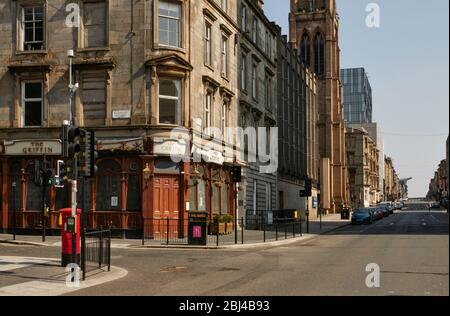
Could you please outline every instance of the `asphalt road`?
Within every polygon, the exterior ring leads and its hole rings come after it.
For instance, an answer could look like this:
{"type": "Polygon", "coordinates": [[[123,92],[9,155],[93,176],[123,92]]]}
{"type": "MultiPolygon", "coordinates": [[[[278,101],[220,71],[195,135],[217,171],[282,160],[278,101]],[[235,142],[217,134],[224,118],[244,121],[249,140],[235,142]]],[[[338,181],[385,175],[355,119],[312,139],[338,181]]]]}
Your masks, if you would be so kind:
{"type": "MultiPolygon", "coordinates": [[[[112,264],[127,269],[129,273],[125,278],[88,289],[75,292],[71,295],[160,295],[205,296],[212,295],[235,296],[255,296],[344,295],[449,295],[449,259],[448,214],[441,212],[415,211],[410,209],[396,214],[368,226],[347,226],[328,234],[306,241],[279,247],[269,247],[250,249],[228,250],[131,249],[113,249],[112,264]],[[368,288],[366,284],[366,265],[376,263],[380,269],[380,287],[368,288]]],[[[0,254],[5,255],[21,255],[25,252],[30,256],[59,257],[54,248],[39,248],[23,246],[0,245],[0,254]]]]}

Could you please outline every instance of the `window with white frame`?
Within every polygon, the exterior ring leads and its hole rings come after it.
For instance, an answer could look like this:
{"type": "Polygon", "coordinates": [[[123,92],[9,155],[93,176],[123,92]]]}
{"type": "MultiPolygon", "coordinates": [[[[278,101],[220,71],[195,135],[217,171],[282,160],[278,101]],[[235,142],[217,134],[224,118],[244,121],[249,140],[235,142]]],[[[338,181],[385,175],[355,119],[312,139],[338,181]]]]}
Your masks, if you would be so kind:
{"type": "Polygon", "coordinates": [[[228,0],[220,0],[220,5],[223,11],[228,12],[228,0]]]}
{"type": "Polygon", "coordinates": [[[44,5],[40,5],[26,6],[22,7],[21,12],[21,38],[21,47],[23,51],[45,50],[45,20],[44,5]]]}
{"type": "Polygon", "coordinates": [[[241,10],[241,28],[243,33],[247,32],[247,7],[244,5],[242,5],[241,10]]]}
{"type": "Polygon", "coordinates": [[[99,1],[87,1],[83,3],[83,36],[84,40],[83,44],[85,48],[94,47],[103,47],[107,46],[107,0],[101,0],[99,1]]]}
{"type": "Polygon", "coordinates": [[[259,30],[258,25],[258,20],[256,16],[254,16],[253,21],[252,38],[253,42],[256,44],[258,44],[258,34],[259,30]]]}
{"type": "Polygon", "coordinates": [[[205,64],[209,66],[213,65],[212,64],[212,28],[210,23],[206,21],[205,24],[205,41],[204,39],[205,45],[205,64]]]}
{"type": "Polygon", "coordinates": [[[180,125],[181,117],[180,115],[181,111],[181,81],[174,79],[167,79],[163,78],[159,80],[159,124],[165,124],[180,125]]]}
{"type": "Polygon", "coordinates": [[[181,47],[182,12],[182,4],[175,1],[159,0],[158,3],[158,44],[164,46],[177,47],[181,47]]]}
{"type": "Polygon", "coordinates": [[[228,136],[226,132],[227,131],[229,114],[229,102],[228,100],[224,100],[221,111],[221,129],[223,137],[224,142],[228,142],[228,136]]]}
{"type": "Polygon", "coordinates": [[[241,90],[243,91],[247,91],[247,71],[248,73],[247,66],[247,55],[246,53],[242,53],[241,57],[240,70],[240,78],[241,90]]]}
{"type": "Polygon", "coordinates": [[[23,119],[23,127],[37,127],[42,125],[43,101],[43,81],[26,81],[22,83],[22,97],[23,119]]]}
{"type": "Polygon", "coordinates": [[[228,45],[229,47],[228,37],[224,35],[222,37],[222,41],[221,60],[221,75],[226,78],[228,77],[228,66],[229,54],[229,50],[228,45]]]}
{"type": "Polygon", "coordinates": [[[268,57],[271,58],[271,36],[269,32],[270,31],[266,31],[265,44],[265,50],[268,57]]]}
{"type": "Polygon", "coordinates": [[[271,75],[267,74],[266,73],[265,84],[265,97],[266,109],[271,110],[272,108],[272,79],[271,75]]]}
{"type": "Polygon", "coordinates": [[[257,64],[255,61],[252,66],[252,79],[251,77],[252,85],[252,95],[253,99],[257,100],[257,95],[258,91],[257,86],[257,64]]]}
{"type": "MultiPolygon", "coordinates": [[[[213,127],[213,92],[207,89],[205,97],[205,116],[204,120],[205,126],[204,126],[207,130],[207,132],[209,128],[213,127]]],[[[210,134],[212,133],[207,133],[210,134]]]]}

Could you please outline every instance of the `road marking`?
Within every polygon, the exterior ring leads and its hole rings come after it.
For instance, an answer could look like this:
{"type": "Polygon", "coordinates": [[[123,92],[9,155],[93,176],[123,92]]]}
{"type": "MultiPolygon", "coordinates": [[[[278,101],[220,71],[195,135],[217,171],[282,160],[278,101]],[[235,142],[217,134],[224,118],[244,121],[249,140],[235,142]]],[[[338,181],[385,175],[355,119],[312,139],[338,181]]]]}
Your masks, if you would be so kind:
{"type": "Polygon", "coordinates": [[[49,261],[43,260],[36,260],[29,258],[6,257],[0,257],[0,271],[3,272],[19,269],[23,268],[28,267],[35,264],[42,264],[49,263],[49,261]]]}
{"type": "Polygon", "coordinates": [[[390,291],[387,293],[391,294],[395,294],[395,291],[390,291]]]}
{"type": "Polygon", "coordinates": [[[429,292],[425,292],[425,295],[431,295],[433,293],[429,292]]]}

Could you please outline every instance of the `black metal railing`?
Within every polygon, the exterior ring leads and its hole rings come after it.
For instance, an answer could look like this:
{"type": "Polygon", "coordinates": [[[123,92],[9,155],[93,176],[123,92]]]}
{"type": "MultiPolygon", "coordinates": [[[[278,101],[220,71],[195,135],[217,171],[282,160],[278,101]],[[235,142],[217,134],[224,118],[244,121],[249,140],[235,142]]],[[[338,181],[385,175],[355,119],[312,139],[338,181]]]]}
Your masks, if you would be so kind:
{"type": "Polygon", "coordinates": [[[87,232],[84,232],[81,242],[81,266],[83,274],[83,279],[85,279],[86,271],[88,267],[92,267],[100,269],[107,266],[108,271],[110,271],[111,263],[111,229],[107,230],[103,230],[87,232]]]}
{"type": "MultiPolygon", "coordinates": [[[[267,220],[264,216],[259,218],[240,218],[225,222],[221,222],[217,220],[206,220],[206,245],[215,246],[237,244],[241,244],[258,243],[298,237],[303,235],[302,226],[303,222],[301,219],[289,218],[280,218],[267,220]]],[[[143,218],[143,225],[142,244],[151,243],[162,245],[189,245],[189,219],[155,218],[143,218]]]]}

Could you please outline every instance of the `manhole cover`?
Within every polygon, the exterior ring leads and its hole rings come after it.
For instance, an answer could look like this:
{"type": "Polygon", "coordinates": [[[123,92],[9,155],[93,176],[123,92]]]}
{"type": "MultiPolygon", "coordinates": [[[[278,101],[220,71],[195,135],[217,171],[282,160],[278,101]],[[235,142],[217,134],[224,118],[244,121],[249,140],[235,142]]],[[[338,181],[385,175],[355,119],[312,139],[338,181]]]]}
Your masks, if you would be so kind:
{"type": "Polygon", "coordinates": [[[187,267],[181,266],[172,266],[168,267],[164,267],[160,269],[160,272],[183,272],[187,270],[187,267]]]}
{"type": "Polygon", "coordinates": [[[240,269],[238,268],[229,268],[225,267],[223,268],[222,268],[218,271],[222,272],[235,271],[240,271],[240,269]]]}

